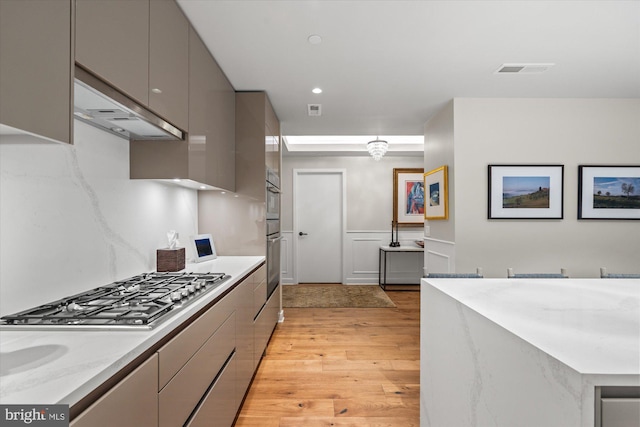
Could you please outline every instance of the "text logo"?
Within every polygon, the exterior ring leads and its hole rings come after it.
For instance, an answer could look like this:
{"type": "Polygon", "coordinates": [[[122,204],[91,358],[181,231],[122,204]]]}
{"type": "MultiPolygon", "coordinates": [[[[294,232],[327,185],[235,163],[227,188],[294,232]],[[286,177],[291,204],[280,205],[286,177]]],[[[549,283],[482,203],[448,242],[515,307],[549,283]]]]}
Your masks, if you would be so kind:
{"type": "Polygon", "coordinates": [[[69,427],[69,405],[0,405],[0,426],[4,427],[23,426],[48,427],[69,427]]]}

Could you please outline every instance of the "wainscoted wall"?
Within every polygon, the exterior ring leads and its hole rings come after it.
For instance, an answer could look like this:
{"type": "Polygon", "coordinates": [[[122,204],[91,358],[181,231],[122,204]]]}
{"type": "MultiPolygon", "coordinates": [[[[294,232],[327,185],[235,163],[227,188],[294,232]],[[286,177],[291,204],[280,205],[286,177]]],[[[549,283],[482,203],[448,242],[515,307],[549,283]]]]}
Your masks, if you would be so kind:
{"type": "MultiPolygon", "coordinates": [[[[455,272],[455,242],[440,240],[428,237],[424,237],[425,244],[424,261],[424,271],[425,275],[428,271],[435,272],[455,272]]],[[[471,271],[457,271],[460,273],[468,273],[475,272],[475,270],[471,271]]]]}
{"type": "Polygon", "coordinates": [[[197,195],[195,190],[155,182],[129,179],[129,142],[80,122],[75,121],[74,145],[51,143],[36,143],[28,137],[0,136],[0,315],[9,314],[138,274],[156,270],[156,249],[167,246],[166,231],[173,229],[179,232],[181,245],[187,244],[187,237],[197,231],[197,195]]]}
{"type": "MultiPolygon", "coordinates": [[[[380,246],[388,246],[390,242],[390,231],[366,231],[348,230],[345,237],[343,260],[343,275],[345,284],[378,284],[379,250],[380,246]]],[[[423,257],[421,252],[416,253],[389,254],[387,267],[388,271],[387,280],[389,284],[418,282],[423,273],[423,257]]],[[[296,264],[294,249],[294,235],[292,231],[282,231],[281,258],[282,284],[297,284],[296,264]]],[[[422,240],[422,230],[400,230],[400,242],[402,246],[415,245],[415,241],[422,240]]]]}

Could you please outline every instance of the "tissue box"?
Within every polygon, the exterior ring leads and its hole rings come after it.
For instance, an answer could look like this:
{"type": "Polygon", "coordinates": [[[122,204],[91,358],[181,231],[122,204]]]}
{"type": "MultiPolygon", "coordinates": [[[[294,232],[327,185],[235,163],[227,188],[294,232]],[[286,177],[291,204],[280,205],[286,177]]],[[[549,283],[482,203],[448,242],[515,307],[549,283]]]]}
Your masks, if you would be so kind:
{"type": "Polygon", "coordinates": [[[178,248],[174,249],[157,249],[157,272],[172,272],[179,271],[185,268],[185,261],[186,257],[185,252],[185,248],[178,248]]]}

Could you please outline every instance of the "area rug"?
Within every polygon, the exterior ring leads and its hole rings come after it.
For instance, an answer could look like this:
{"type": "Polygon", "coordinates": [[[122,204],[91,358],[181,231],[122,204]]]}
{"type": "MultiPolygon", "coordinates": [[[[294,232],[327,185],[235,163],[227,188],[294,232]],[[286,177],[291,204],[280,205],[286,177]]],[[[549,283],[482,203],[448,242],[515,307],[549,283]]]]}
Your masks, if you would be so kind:
{"type": "Polygon", "coordinates": [[[378,285],[313,285],[284,285],[282,289],[283,307],[288,308],[382,308],[395,307],[395,305],[378,285]]]}

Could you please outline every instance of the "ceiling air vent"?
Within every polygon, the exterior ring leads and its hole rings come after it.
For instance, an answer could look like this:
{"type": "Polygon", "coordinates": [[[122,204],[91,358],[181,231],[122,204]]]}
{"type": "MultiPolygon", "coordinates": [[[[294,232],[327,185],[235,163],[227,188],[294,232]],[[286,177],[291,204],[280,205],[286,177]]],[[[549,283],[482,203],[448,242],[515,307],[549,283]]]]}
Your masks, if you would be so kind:
{"type": "Polygon", "coordinates": [[[321,104],[308,104],[308,115],[311,116],[321,116],[321,104]]]}
{"type": "Polygon", "coordinates": [[[523,63],[519,64],[513,63],[507,64],[502,64],[499,68],[495,73],[500,74],[528,74],[541,73],[546,71],[551,68],[555,64],[551,63],[523,63]]]}

